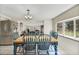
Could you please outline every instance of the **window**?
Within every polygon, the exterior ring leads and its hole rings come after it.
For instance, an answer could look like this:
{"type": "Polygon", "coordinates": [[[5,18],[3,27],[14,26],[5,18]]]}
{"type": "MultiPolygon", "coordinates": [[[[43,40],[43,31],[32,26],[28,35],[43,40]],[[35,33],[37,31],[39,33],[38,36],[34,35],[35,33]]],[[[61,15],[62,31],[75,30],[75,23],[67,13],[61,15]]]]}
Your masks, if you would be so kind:
{"type": "Polygon", "coordinates": [[[65,22],[65,35],[72,36],[74,36],[74,21],[67,21],[69,22],[65,22]]]}
{"type": "Polygon", "coordinates": [[[76,37],[79,37],[79,19],[77,19],[76,22],[76,37]]]}
{"type": "Polygon", "coordinates": [[[57,32],[62,34],[62,23],[58,23],[57,26],[57,32]]]}
{"type": "Polygon", "coordinates": [[[60,34],[64,35],[66,37],[78,39],[77,38],[79,39],[79,16],[78,16],[76,17],[75,17],[61,21],[57,23],[57,32],[60,34]]]}

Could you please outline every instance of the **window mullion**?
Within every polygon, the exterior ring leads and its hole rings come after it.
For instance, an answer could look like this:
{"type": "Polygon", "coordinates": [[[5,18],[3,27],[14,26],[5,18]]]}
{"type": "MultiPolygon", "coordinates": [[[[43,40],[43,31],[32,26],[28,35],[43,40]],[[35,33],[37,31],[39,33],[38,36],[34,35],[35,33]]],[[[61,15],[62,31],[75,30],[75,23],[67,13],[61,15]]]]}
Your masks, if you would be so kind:
{"type": "Polygon", "coordinates": [[[65,35],[65,23],[64,21],[62,27],[63,25],[63,35],[65,35]]]}
{"type": "Polygon", "coordinates": [[[76,20],[72,20],[74,21],[74,36],[76,39],[76,20]]]}

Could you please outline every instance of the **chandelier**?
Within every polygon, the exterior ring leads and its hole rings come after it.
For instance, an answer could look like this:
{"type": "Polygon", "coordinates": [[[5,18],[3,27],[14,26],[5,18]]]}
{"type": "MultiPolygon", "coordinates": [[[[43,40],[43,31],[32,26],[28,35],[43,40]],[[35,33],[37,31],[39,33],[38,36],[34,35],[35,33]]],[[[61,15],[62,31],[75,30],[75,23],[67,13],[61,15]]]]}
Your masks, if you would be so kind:
{"type": "Polygon", "coordinates": [[[25,17],[26,20],[31,20],[32,18],[32,16],[30,14],[30,10],[29,9],[25,10],[27,11],[27,13],[25,17]]]}

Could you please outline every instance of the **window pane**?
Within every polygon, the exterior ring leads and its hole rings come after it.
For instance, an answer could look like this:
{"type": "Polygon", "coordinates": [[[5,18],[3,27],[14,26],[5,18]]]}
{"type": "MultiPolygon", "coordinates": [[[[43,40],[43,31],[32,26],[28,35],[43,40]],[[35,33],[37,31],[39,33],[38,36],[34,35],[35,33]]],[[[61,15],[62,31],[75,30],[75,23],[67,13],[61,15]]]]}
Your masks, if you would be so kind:
{"type": "Polygon", "coordinates": [[[76,37],[79,37],[79,19],[77,20],[76,21],[76,37]]]}
{"type": "Polygon", "coordinates": [[[57,26],[57,32],[62,34],[62,30],[63,32],[62,27],[62,23],[58,23],[57,26]]]}
{"type": "Polygon", "coordinates": [[[74,22],[72,21],[68,21],[70,22],[65,22],[65,34],[69,36],[74,36],[74,28],[73,30],[74,26],[74,22]]]}

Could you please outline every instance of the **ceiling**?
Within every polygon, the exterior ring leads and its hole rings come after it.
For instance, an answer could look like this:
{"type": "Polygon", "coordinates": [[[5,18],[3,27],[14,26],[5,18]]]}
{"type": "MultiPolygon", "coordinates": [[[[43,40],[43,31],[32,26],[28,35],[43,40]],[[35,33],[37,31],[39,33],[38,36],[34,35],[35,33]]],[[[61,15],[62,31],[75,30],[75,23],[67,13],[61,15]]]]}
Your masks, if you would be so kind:
{"type": "Polygon", "coordinates": [[[11,18],[11,20],[21,20],[25,21],[25,18],[24,17],[26,13],[25,11],[28,9],[30,9],[30,12],[33,17],[33,21],[36,20],[38,21],[43,20],[47,20],[51,19],[56,16],[65,11],[75,5],[71,4],[0,4],[0,15],[4,15],[11,18]]]}

